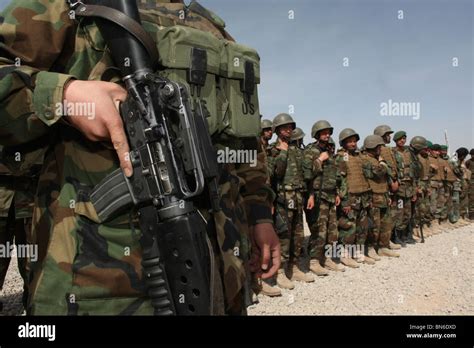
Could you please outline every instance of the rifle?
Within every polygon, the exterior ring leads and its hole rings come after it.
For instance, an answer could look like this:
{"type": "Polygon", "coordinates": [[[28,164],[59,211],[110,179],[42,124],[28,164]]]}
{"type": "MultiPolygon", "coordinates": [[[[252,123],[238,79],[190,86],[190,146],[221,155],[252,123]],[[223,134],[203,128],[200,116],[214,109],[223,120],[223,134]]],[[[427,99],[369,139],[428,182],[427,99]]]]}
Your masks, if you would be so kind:
{"type": "MultiPolygon", "coordinates": [[[[212,288],[214,274],[212,248],[206,232],[207,223],[194,205],[193,199],[208,190],[210,204],[213,211],[219,210],[218,188],[216,179],[218,172],[217,160],[200,103],[196,101],[192,110],[188,90],[181,84],[163,78],[153,73],[158,54],[155,43],[142,28],[136,2],[124,0],[100,0],[91,5],[78,2],[70,4],[77,16],[93,17],[110,50],[111,56],[119,69],[128,94],[126,101],[121,104],[119,109],[130,146],[130,160],[133,167],[133,175],[128,179],[119,168],[109,175],[93,189],[90,198],[101,220],[105,221],[119,213],[134,209],[138,210],[139,224],[142,234],[140,242],[143,251],[142,264],[148,295],[151,299],[155,315],[208,315],[213,313],[212,288]]],[[[188,83],[199,90],[203,86],[206,77],[207,51],[195,48],[191,53],[192,61],[188,76],[188,83]]]]}

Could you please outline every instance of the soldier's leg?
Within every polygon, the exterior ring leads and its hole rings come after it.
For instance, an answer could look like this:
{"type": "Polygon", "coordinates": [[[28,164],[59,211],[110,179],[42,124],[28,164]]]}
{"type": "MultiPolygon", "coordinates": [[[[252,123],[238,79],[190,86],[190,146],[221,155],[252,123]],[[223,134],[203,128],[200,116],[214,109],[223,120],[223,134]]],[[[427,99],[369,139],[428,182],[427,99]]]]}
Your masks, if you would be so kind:
{"type": "Polygon", "coordinates": [[[449,215],[449,219],[451,223],[455,223],[459,220],[460,212],[460,193],[458,190],[454,191],[453,189],[452,193],[451,206],[451,211],[449,215]]]}
{"type": "Polygon", "coordinates": [[[416,216],[413,216],[414,219],[412,220],[412,204],[417,204],[413,202],[412,201],[410,197],[409,197],[404,200],[403,222],[403,225],[405,233],[405,239],[406,243],[411,244],[413,244],[417,242],[413,239],[412,230],[410,229],[415,229],[415,226],[410,224],[411,221],[414,221],[415,224],[416,222],[416,216]]]}
{"type": "Polygon", "coordinates": [[[367,240],[367,251],[366,255],[371,258],[375,260],[380,260],[380,258],[375,251],[377,250],[380,237],[381,218],[380,213],[381,211],[379,207],[371,207],[368,212],[368,220],[369,222],[367,240]]]}
{"type": "Polygon", "coordinates": [[[356,229],[356,249],[357,253],[356,260],[358,262],[363,262],[369,264],[374,264],[374,260],[369,257],[365,257],[366,251],[366,247],[367,237],[369,225],[368,215],[369,207],[362,207],[357,210],[356,229]]]}
{"type": "Polygon", "coordinates": [[[280,215],[285,221],[287,225],[286,231],[282,231],[278,233],[279,241],[280,239],[281,255],[281,261],[283,267],[288,262],[290,255],[290,237],[291,225],[290,221],[291,221],[290,217],[291,213],[286,209],[284,205],[280,204],[277,204],[276,208],[280,214],[280,215]]]}
{"type": "Polygon", "coordinates": [[[469,219],[474,220],[474,173],[471,177],[469,188],[468,201],[468,213],[469,219]]]}
{"type": "Polygon", "coordinates": [[[396,251],[390,250],[389,246],[390,240],[390,236],[393,226],[392,216],[391,215],[390,208],[380,208],[380,235],[378,243],[378,248],[377,253],[379,256],[396,257],[400,256],[396,251]]]}
{"type": "Polygon", "coordinates": [[[10,247],[13,246],[15,222],[14,213],[14,205],[12,204],[9,210],[7,217],[0,218],[0,244],[5,250],[9,254],[1,255],[5,257],[0,257],[0,290],[2,290],[11,259],[9,255],[10,247]]]}
{"type": "Polygon", "coordinates": [[[349,267],[356,268],[360,266],[352,258],[354,255],[355,244],[356,238],[356,223],[354,211],[351,211],[348,215],[342,213],[338,220],[338,225],[339,239],[340,245],[338,249],[340,255],[340,259],[343,264],[349,267]]]}
{"type": "Polygon", "coordinates": [[[394,243],[399,244],[403,247],[407,246],[406,245],[404,239],[402,238],[404,230],[403,227],[404,203],[404,197],[399,195],[395,195],[392,204],[393,209],[391,209],[391,212],[394,225],[393,241],[394,243]]]}
{"type": "Polygon", "coordinates": [[[317,224],[317,236],[310,253],[311,257],[310,266],[310,270],[314,273],[321,276],[328,275],[329,273],[323,266],[325,262],[325,247],[327,238],[327,234],[329,219],[329,203],[322,199],[319,203],[319,214],[317,224]]]}
{"type": "Polygon", "coordinates": [[[337,250],[338,234],[337,223],[336,208],[335,204],[328,203],[328,212],[327,237],[326,244],[324,248],[325,260],[324,266],[328,269],[335,271],[345,271],[345,267],[333,261],[337,258],[337,250]]]}

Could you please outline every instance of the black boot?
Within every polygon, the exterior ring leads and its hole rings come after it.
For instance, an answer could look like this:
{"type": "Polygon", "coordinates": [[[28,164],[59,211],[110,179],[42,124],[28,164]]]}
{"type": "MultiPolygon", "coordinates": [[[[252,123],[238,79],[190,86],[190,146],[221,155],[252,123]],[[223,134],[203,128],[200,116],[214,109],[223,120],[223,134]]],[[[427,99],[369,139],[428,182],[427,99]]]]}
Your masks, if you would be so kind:
{"type": "Polygon", "coordinates": [[[393,243],[398,244],[399,244],[403,247],[406,247],[406,244],[401,238],[400,239],[401,235],[400,231],[396,230],[395,230],[393,234],[393,243]]]}
{"type": "Polygon", "coordinates": [[[414,240],[413,237],[413,230],[411,228],[407,228],[405,232],[406,233],[406,237],[405,242],[408,244],[416,244],[415,238],[414,240]]]}

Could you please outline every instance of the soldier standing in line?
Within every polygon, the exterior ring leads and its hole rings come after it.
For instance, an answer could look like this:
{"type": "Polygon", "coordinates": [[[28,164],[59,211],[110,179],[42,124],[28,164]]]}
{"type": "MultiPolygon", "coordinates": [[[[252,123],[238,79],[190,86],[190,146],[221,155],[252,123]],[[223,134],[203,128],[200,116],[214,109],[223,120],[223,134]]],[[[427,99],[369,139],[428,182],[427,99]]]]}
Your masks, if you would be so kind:
{"type": "Polygon", "coordinates": [[[390,250],[389,245],[391,233],[393,225],[390,209],[391,203],[389,195],[389,187],[392,183],[391,168],[381,155],[381,148],[386,144],[380,135],[369,135],[364,139],[365,159],[363,165],[363,172],[368,181],[372,192],[371,196],[372,202],[369,212],[369,217],[373,222],[372,228],[369,228],[367,242],[368,250],[366,255],[377,261],[381,260],[380,256],[395,257],[401,256],[397,252],[390,250]]]}
{"type": "Polygon", "coordinates": [[[463,174],[462,176],[460,196],[460,218],[459,222],[466,224],[470,223],[467,221],[468,213],[468,203],[469,183],[472,175],[472,171],[467,168],[465,160],[469,152],[466,148],[462,147],[456,150],[458,162],[463,174]]]}
{"type": "MultiPolygon", "coordinates": [[[[386,125],[378,125],[374,130],[373,134],[381,136],[385,144],[381,148],[381,156],[386,162],[390,166],[390,171],[391,183],[389,187],[389,194],[391,203],[391,207],[392,221],[393,222],[395,214],[399,214],[399,211],[396,207],[396,203],[395,194],[399,187],[399,181],[398,168],[397,164],[396,155],[393,150],[388,145],[391,141],[391,134],[394,133],[390,126],[386,125]]],[[[391,239],[389,243],[390,249],[395,250],[401,249],[401,245],[395,242],[395,232],[392,226],[391,239]]]]}
{"type": "Polygon", "coordinates": [[[469,220],[474,220],[474,149],[471,149],[469,153],[471,157],[470,158],[470,159],[466,161],[466,168],[470,170],[471,174],[469,183],[468,202],[468,216],[469,220]]]}
{"type": "Polygon", "coordinates": [[[289,144],[293,130],[296,128],[296,124],[290,115],[283,113],[277,115],[273,121],[273,130],[277,134],[278,138],[276,142],[270,145],[270,154],[269,158],[270,174],[272,185],[277,196],[276,201],[276,209],[286,222],[287,226],[287,230],[279,234],[281,249],[281,256],[282,260],[280,268],[277,275],[277,284],[280,288],[289,289],[293,289],[294,285],[292,281],[313,282],[314,278],[311,274],[303,272],[301,263],[300,265],[304,238],[303,223],[303,196],[304,184],[302,166],[302,152],[293,144],[289,144]]]}
{"type": "Polygon", "coordinates": [[[341,182],[339,190],[341,201],[339,208],[339,217],[338,221],[339,239],[343,246],[343,254],[340,261],[345,265],[349,267],[355,268],[359,267],[358,263],[375,264],[375,260],[369,257],[365,256],[365,246],[368,230],[368,216],[369,208],[371,203],[370,188],[369,184],[363,173],[363,159],[361,154],[357,147],[357,143],[361,137],[352,129],[346,128],[341,131],[339,135],[339,142],[342,147],[338,152],[336,161],[341,178],[341,182]]]}
{"type": "Polygon", "coordinates": [[[270,154],[269,147],[269,142],[271,139],[273,135],[272,125],[272,121],[267,119],[263,119],[261,122],[261,134],[260,138],[262,146],[267,156],[270,154]]]}
{"type": "Polygon", "coordinates": [[[326,269],[334,271],[345,271],[344,267],[334,262],[331,255],[335,254],[332,249],[336,246],[338,238],[336,209],[340,202],[340,198],[337,191],[338,183],[338,175],[336,163],[334,156],[334,151],[328,143],[333,132],[333,128],[328,121],[320,120],[315,123],[312,127],[311,135],[316,141],[308,145],[305,149],[303,166],[304,176],[308,189],[308,199],[305,205],[305,210],[306,218],[311,234],[309,241],[308,250],[310,257],[310,270],[318,276],[324,276],[329,274],[326,269]]]}

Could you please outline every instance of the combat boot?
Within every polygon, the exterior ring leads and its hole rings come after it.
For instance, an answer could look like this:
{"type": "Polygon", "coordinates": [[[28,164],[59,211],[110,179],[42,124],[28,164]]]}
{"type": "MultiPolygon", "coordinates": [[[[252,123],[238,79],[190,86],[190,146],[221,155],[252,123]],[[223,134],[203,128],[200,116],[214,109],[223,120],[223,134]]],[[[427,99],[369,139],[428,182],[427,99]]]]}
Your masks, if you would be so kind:
{"type": "Polygon", "coordinates": [[[315,260],[310,260],[310,265],[309,267],[310,271],[314,273],[319,276],[325,276],[329,275],[329,273],[326,269],[321,266],[318,260],[314,259],[315,260]]]}
{"type": "Polygon", "coordinates": [[[328,258],[327,257],[324,264],[325,268],[326,268],[330,270],[335,271],[345,272],[345,267],[342,265],[335,263],[332,259],[328,258]]]}
{"type": "Polygon", "coordinates": [[[369,247],[368,249],[367,256],[371,258],[376,261],[380,261],[382,259],[377,254],[374,248],[375,247],[369,247]]]}
{"type": "Polygon", "coordinates": [[[401,231],[395,230],[393,235],[394,235],[393,239],[394,238],[393,242],[396,244],[402,245],[400,246],[402,247],[406,247],[406,243],[401,239],[401,231]]]}
{"type": "Polygon", "coordinates": [[[266,296],[273,297],[280,296],[282,295],[281,291],[278,287],[270,285],[266,281],[262,281],[261,284],[259,293],[260,293],[266,296]]]}
{"type": "Polygon", "coordinates": [[[276,280],[278,287],[279,287],[283,289],[287,289],[291,290],[294,289],[295,285],[288,279],[285,273],[285,270],[281,268],[281,269],[278,270],[277,278],[276,280]]]}
{"type": "Polygon", "coordinates": [[[431,231],[432,235],[436,235],[440,233],[440,229],[439,222],[437,219],[434,219],[431,224],[431,231]]]}
{"type": "Polygon", "coordinates": [[[356,262],[361,263],[363,263],[371,265],[375,264],[375,260],[368,256],[365,256],[363,252],[357,251],[355,257],[354,257],[356,262]]]}
{"type": "Polygon", "coordinates": [[[400,254],[391,250],[387,248],[379,248],[377,252],[379,256],[394,257],[400,257],[400,254]]]}
{"type": "Polygon", "coordinates": [[[298,266],[294,264],[291,269],[291,281],[311,282],[314,282],[315,280],[314,276],[308,273],[304,273],[298,266]]]}
{"type": "Polygon", "coordinates": [[[344,251],[343,254],[340,259],[341,263],[348,267],[354,268],[358,268],[360,267],[356,261],[352,259],[347,251],[344,251]]]}
{"type": "Polygon", "coordinates": [[[389,244],[389,248],[393,250],[397,250],[401,249],[401,245],[399,244],[397,244],[393,242],[390,239],[389,244]]]}
{"type": "Polygon", "coordinates": [[[411,231],[407,228],[406,233],[406,243],[409,244],[416,244],[416,242],[413,238],[413,232],[411,231]]]}

